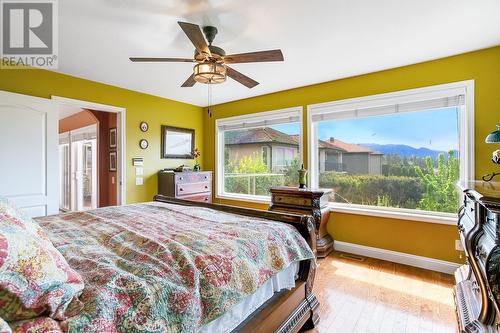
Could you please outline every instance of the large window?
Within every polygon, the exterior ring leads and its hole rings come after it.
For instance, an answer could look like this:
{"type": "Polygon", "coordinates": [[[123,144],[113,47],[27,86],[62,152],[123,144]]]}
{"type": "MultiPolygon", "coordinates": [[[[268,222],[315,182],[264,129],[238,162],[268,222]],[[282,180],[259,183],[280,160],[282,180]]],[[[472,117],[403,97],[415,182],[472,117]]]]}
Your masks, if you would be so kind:
{"type": "Polygon", "coordinates": [[[217,177],[216,184],[218,197],[264,200],[269,200],[269,189],[274,186],[298,186],[298,170],[301,164],[301,119],[302,107],[259,113],[244,116],[220,119],[216,120],[217,136],[217,177]]]}
{"type": "Polygon", "coordinates": [[[472,89],[467,82],[382,95],[310,106],[309,111],[309,121],[311,126],[310,143],[311,182],[313,186],[334,189],[330,199],[337,207],[365,208],[443,216],[457,212],[459,205],[459,195],[456,185],[459,179],[468,179],[472,174],[470,159],[472,149],[467,141],[470,136],[468,129],[472,127],[467,93],[467,88],[472,89]]]}

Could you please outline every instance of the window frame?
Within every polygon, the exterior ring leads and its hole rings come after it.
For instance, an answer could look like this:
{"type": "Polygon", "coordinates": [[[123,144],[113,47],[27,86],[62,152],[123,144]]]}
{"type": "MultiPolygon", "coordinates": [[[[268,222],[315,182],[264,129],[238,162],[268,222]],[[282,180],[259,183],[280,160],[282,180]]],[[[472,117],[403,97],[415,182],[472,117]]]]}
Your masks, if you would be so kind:
{"type": "MultiPolygon", "coordinates": [[[[372,107],[378,105],[390,105],[404,103],[417,100],[425,100],[443,96],[447,94],[451,95],[464,94],[465,98],[464,110],[459,114],[459,131],[460,181],[474,179],[474,80],[462,81],[419,88],[386,93],[309,105],[307,107],[307,126],[308,130],[307,139],[309,175],[309,183],[311,187],[317,188],[319,179],[317,149],[317,122],[313,122],[313,116],[327,113],[331,114],[358,107],[372,107]]],[[[456,214],[439,212],[421,211],[415,209],[393,208],[364,205],[340,203],[328,203],[334,212],[384,217],[399,219],[451,225],[456,224],[456,214]]]]}
{"type": "MultiPolygon", "coordinates": [[[[215,199],[240,200],[258,203],[270,203],[270,196],[250,195],[244,194],[228,193],[224,191],[224,134],[225,130],[221,130],[220,127],[237,123],[263,121],[286,117],[296,113],[299,119],[299,148],[298,153],[300,162],[303,163],[304,158],[303,123],[303,112],[304,108],[301,106],[296,106],[287,108],[260,112],[230,117],[220,118],[215,120],[215,199]]],[[[248,128],[252,128],[250,125],[248,128]]],[[[271,151],[271,156],[273,155],[271,151]]]]}

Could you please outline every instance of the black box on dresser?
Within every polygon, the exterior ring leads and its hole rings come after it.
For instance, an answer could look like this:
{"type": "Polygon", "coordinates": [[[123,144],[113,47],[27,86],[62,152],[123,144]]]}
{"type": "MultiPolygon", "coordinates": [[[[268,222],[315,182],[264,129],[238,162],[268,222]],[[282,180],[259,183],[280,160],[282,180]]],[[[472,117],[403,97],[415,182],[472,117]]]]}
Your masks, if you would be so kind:
{"type": "Polygon", "coordinates": [[[460,184],[463,194],[463,204],[459,211],[457,224],[461,240],[465,253],[466,263],[455,272],[455,283],[454,292],[457,315],[460,332],[477,332],[500,333],[500,183],[492,183],[477,181],[473,181],[460,184]]]}

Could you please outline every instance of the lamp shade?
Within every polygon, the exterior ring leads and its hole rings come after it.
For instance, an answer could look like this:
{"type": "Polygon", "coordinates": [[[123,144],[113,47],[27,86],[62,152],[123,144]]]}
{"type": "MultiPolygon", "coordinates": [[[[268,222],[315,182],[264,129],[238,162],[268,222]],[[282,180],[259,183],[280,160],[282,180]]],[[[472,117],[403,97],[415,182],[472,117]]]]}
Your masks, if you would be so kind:
{"type": "Polygon", "coordinates": [[[500,143],[500,125],[497,125],[496,128],[497,128],[496,131],[493,132],[488,135],[485,140],[486,143],[500,143]]]}
{"type": "Polygon", "coordinates": [[[200,63],[194,66],[193,70],[194,76],[194,80],[201,83],[210,84],[216,84],[224,82],[226,79],[226,70],[225,65],[214,62],[203,62],[205,63],[200,63]]]}

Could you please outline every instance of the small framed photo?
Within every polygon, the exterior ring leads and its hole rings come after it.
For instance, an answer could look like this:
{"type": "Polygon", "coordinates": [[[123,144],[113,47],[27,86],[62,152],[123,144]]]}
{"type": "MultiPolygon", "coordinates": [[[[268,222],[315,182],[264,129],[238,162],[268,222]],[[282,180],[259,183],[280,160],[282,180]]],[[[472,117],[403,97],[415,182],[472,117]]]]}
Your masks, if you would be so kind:
{"type": "Polygon", "coordinates": [[[110,128],[109,131],[109,148],[112,149],[116,149],[117,145],[117,129],[115,128],[110,128]]]}
{"type": "Polygon", "coordinates": [[[147,132],[149,128],[149,127],[148,123],[143,121],[143,122],[140,123],[140,128],[142,132],[147,132]]]}
{"type": "Polygon", "coordinates": [[[117,152],[115,151],[109,153],[109,171],[117,171],[117,152]]]}

